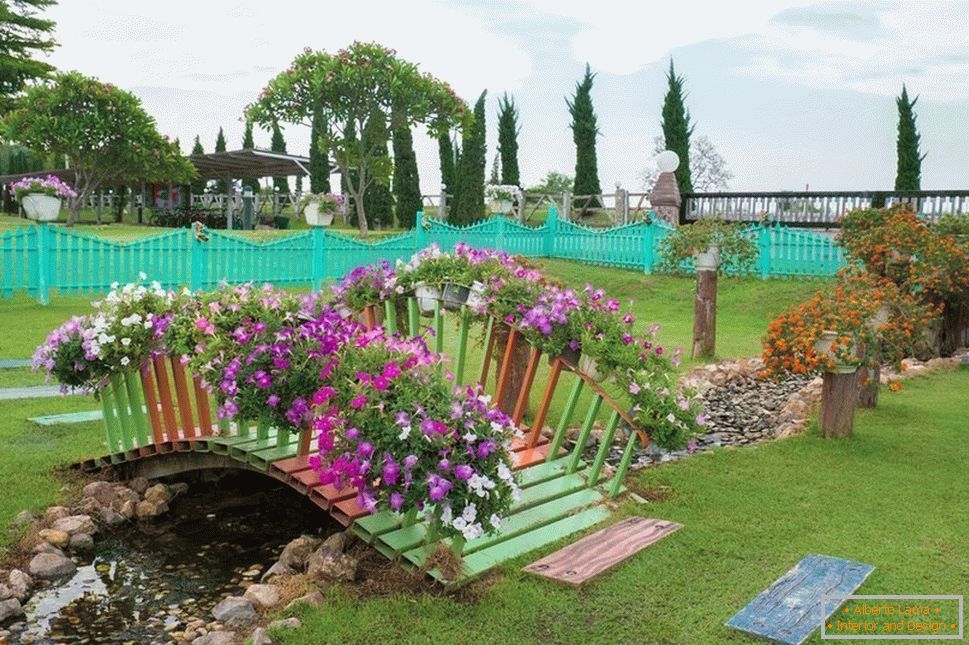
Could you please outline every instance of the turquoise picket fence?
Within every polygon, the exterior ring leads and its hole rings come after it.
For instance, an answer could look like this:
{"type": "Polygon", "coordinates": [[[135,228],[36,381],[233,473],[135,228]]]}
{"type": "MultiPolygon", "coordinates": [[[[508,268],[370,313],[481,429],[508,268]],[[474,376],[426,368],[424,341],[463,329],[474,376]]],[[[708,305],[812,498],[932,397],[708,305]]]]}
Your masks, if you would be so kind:
{"type": "MultiPolygon", "coordinates": [[[[0,297],[23,291],[47,303],[51,290],[63,294],[105,292],[112,283],[133,281],[143,272],[166,287],[211,288],[221,282],[271,282],[279,285],[321,287],[324,281],[337,279],[359,265],[404,260],[431,243],[450,250],[459,242],[482,248],[493,248],[529,257],[561,258],[584,263],[641,270],[648,273],[658,269],[660,244],[673,228],[662,221],[638,222],[601,231],[558,219],[554,206],[542,226],[531,227],[503,218],[493,218],[463,227],[418,216],[419,225],[415,229],[371,243],[320,228],[300,233],[284,234],[270,241],[256,242],[231,232],[210,231],[200,240],[189,230],[176,230],[129,243],[113,242],[57,226],[42,224],[18,228],[0,234],[0,297]]],[[[748,272],[763,277],[820,277],[834,275],[845,263],[842,249],[830,236],[774,225],[752,225],[747,231],[758,248],[758,259],[748,272]]],[[[688,261],[679,268],[693,270],[688,261]]]]}

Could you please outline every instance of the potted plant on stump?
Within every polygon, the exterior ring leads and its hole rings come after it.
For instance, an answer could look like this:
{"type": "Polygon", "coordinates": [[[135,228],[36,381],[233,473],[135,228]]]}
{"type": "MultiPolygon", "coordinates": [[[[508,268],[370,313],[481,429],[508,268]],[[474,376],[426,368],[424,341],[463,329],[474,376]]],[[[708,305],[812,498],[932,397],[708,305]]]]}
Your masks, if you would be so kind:
{"type": "Polygon", "coordinates": [[[507,185],[489,184],[486,188],[485,193],[488,200],[490,212],[494,214],[506,214],[510,212],[514,206],[514,202],[519,190],[517,186],[507,185]]]}
{"type": "Polygon", "coordinates": [[[28,218],[38,222],[51,222],[57,220],[60,212],[62,198],[75,198],[77,194],[74,189],[53,175],[42,178],[24,178],[11,185],[11,189],[15,194],[17,200],[23,208],[28,218]]]}
{"type": "Polygon", "coordinates": [[[314,194],[305,195],[301,201],[305,220],[310,227],[331,226],[335,216],[343,208],[344,198],[341,194],[323,193],[314,194]]]}
{"type": "Polygon", "coordinates": [[[675,229],[663,240],[660,251],[663,267],[671,271],[678,271],[692,262],[696,272],[696,289],[692,357],[713,356],[715,349],[718,274],[723,270],[728,269],[733,272],[745,272],[752,266],[758,253],[757,245],[751,238],[747,229],[739,223],[729,223],[719,218],[707,218],[675,229]]]}

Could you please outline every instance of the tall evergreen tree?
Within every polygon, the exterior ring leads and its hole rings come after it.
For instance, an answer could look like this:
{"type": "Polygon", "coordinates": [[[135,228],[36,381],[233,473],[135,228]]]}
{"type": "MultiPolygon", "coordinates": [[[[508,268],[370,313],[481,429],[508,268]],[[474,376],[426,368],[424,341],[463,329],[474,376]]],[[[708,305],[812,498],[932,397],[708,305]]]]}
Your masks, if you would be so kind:
{"type": "Polygon", "coordinates": [[[331,188],[330,181],[330,175],[331,169],[328,152],[324,147],[321,137],[322,121],[323,117],[321,111],[315,111],[311,127],[311,138],[309,151],[310,167],[310,192],[317,194],[330,192],[331,188]]]}
{"type": "MultiPolygon", "coordinates": [[[[385,180],[375,180],[367,186],[364,196],[364,206],[368,224],[374,228],[385,228],[393,226],[393,212],[394,200],[390,185],[390,176],[385,180]]],[[[381,164],[390,164],[388,149],[389,132],[382,111],[367,120],[367,128],[363,131],[364,148],[373,151],[373,157],[371,161],[374,168],[381,164]]]]}
{"type": "Polygon", "coordinates": [[[458,168],[458,190],[453,208],[448,210],[448,221],[463,224],[470,224],[484,217],[484,192],[487,148],[486,139],[486,115],[485,108],[487,91],[484,91],[476,102],[473,115],[465,121],[462,134],[462,148],[460,162],[458,168]]]}
{"type": "MultiPolygon", "coordinates": [[[[282,132],[277,122],[274,122],[272,126],[272,133],[270,149],[274,152],[287,152],[286,145],[282,132]]],[[[287,177],[283,176],[273,177],[274,190],[280,194],[288,194],[290,191],[287,177]]]]}
{"type": "Polygon", "coordinates": [[[662,108],[662,128],[666,149],[673,151],[678,155],[680,162],[675,174],[680,192],[692,192],[693,188],[689,155],[690,147],[690,138],[693,132],[693,126],[690,121],[690,115],[685,106],[684,80],[682,76],[676,76],[672,58],[667,76],[668,88],[662,108]]]}
{"type": "Polygon", "coordinates": [[[520,131],[518,110],[512,98],[506,94],[499,100],[498,127],[498,146],[501,159],[501,184],[521,186],[518,159],[518,144],[517,139],[520,131]]]}
{"type": "MultiPolygon", "coordinates": [[[[222,127],[220,127],[216,139],[214,151],[217,152],[225,152],[227,149],[226,141],[222,127]]],[[[225,194],[227,190],[227,185],[224,179],[220,179],[215,182],[215,192],[219,194],[225,194]]]]}
{"type": "MultiPolygon", "coordinates": [[[[246,119],[246,123],[242,143],[242,149],[255,149],[253,127],[252,121],[246,119]]],[[[242,181],[243,188],[249,187],[254,194],[258,194],[260,189],[259,178],[249,178],[242,181]]]]}
{"type": "Polygon", "coordinates": [[[56,43],[51,36],[55,27],[54,21],[40,17],[39,13],[45,9],[56,4],[56,0],[22,0],[8,1],[0,1],[0,116],[9,109],[13,101],[29,81],[45,77],[56,68],[50,64],[33,57],[52,51],[56,43]]]}
{"type": "Polygon", "coordinates": [[[896,100],[898,111],[897,142],[897,171],[895,183],[895,191],[920,191],[921,163],[925,156],[920,153],[920,135],[917,129],[914,107],[919,97],[909,99],[904,83],[901,94],[896,100]]]}
{"type": "MultiPolygon", "coordinates": [[[[198,180],[191,183],[190,188],[192,194],[201,194],[205,192],[206,184],[205,180],[198,180]]],[[[205,153],[204,148],[200,141],[200,137],[196,134],[191,152],[192,155],[199,155],[205,153]]]]}
{"type": "MultiPolygon", "coordinates": [[[[574,97],[566,102],[572,119],[571,127],[576,148],[576,162],[573,195],[597,195],[601,193],[597,167],[596,140],[599,134],[596,117],[591,96],[594,77],[587,63],[583,79],[577,83],[574,97]]],[[[598,206],[599,202],[597,198],[591,201],[583,200],[582,205],[598,206]]]]}
{"type": "Polygon", "coordinates": [[[501,184],[500,165],[500,153],[496,152],[491,165],[491,169],[488,183],[494,185],[501,184]]]}
{"type": "Polygon", "coordinates": [[[444,190],[447,194],[453,197],[456,189],[455,175],[456,171],[455,156],[455,147],[452,141],[450,133],[446,132],[439,135],[438,142],[439,159],[441,172],[441,183],[444,190]]]}
{"type": "Polygon", "coordinates": [[[402,228],[408,229],[414,226],[417,212],[422,209],[422,199],[417,161],[413,145],[413,138],[410,124],[404,120],[395,118],[395,112],[391,115],[397,122],[393,129],[392,138],[394,161],[393,184],[393,194],[398,225],[402,228]]]}

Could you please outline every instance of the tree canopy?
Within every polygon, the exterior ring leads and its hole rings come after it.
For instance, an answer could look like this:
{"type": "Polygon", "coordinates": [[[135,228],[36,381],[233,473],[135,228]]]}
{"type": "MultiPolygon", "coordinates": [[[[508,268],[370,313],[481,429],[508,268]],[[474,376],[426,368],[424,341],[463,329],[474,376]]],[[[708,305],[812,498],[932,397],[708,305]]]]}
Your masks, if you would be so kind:
{"type": "Polygon", "coordinates": [[[56,4],[56,0],[17,0],[13,1],[0,1],[0,116],[12,107],[12,102],[23,90],[27,82],[35,79],[47,77],[55,69],[52,65],[34,58],[37,54],[50,52],[57,43],[50,37],[56,24],[52,21],[38,16],[41,11],[56,4]]]}
{"type": "Polygon", "coordinates": [[[248,117],[265,126],[277,121],[310,125],[316,110],[321,114],[320,142],[330,152],[357,209],[361,233],[366,235],[367,229],[363,196],[367,187],[377,179],[389,177],[392,166],[388,157],[381,158],[377,146],[369,146],[365,138],[350,135],[364,132],[370,119],[378,116],[388,123],[395,104],[399,111],[397,118],[411,126],[420,123],[428,125],[434,135],[458,122],[466,107],[448,85],[428,74],[420,72],[416,65],[398,57],[395,51],[374,43],[357,43],[333,53],[306,49],[295,58],[289,68],[270,80],[257,101],[248,108],[248,117]]]}
{"type": "Polygon", "coordinates": [[[31,149],[68,156],[75,173],[75,189],[78,196],[69,201],[72,222],[82,203],[106,182],[127,183],[137,181],[183,183],[195,177],[197,173],[189,161],[181,156],[172,142],[158,132],[155,120],[143,110],[139,98],[114,86],[74,72],[55,75],[52,83],[31,87],[15,109],[5,119],[7,135],[31,149]]]}

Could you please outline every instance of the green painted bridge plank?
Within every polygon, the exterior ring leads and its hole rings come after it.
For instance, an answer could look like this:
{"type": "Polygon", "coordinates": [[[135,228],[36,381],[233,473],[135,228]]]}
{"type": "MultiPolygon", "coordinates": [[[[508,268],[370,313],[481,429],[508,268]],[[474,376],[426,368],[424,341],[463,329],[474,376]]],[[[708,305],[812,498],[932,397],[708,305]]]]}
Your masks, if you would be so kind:
{"type": "Polygon", "coordinates": [[[368,542],[372,541],[376,536],[390,531],[400,526],[403,519],[403,515],[392,511],[387,510],[355,520],[353,527],[355,533],[363,539],[368,542]]]}
{"type": "MultiPolygon", "coordinates": [[[[568,516],[585,507],[604,501],[606,496],[594,489],[584,489],[510,516],[506,518],[500,530],[477,538],[466,543],[463,550],[465,556],[539,528],[550,523],[568,516]]],[[[426,558],[437,545],[423,545],[404,553],[403,557],[417,566],[423,565],[426,558]]]]}
{"type": "MultiPolygon", "coordinates": [[[[526,488],[560,476],[566,472],[570,459],[567,455],[552,461],[541,463],[527,468],[518,473],[518,479],[520,487],[526,488]]],[[[584,463],[580,462],[580,469],[584,467],[584,463]]]]}
{"type": "Polygon", "coordinates": [[[229,446],[229,457],[242,461],[247,461],[250,454],[257,451],[276,448],[276,437],[274,429],[266,429],[264,437],[250,438],[248,441],[235,443],[229,446]]]}
{"type": "MultiPolygon", "coordinates": [[[[513,559],[595,525],[609,518],[612,511],[602,506],[595,506],[519,536],[468,555],[464,559],[464,569],[459,582],[463,582],[480,574],[502,563],[513,559]]],[[[449,582],[435,569],[429,574],[443,582],[449,582]]]]}
{"type": "Polygon", "coordinates": [[[251,465],[262,470],[268,470],[271,463],[283,459],[295,456],[298,450],[298,443],[290,443],[282,446],[278,446],[264,450],[257,450],[249,453],[248,461],[251,465]]]}

